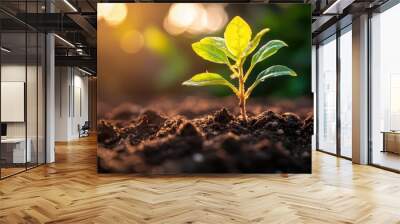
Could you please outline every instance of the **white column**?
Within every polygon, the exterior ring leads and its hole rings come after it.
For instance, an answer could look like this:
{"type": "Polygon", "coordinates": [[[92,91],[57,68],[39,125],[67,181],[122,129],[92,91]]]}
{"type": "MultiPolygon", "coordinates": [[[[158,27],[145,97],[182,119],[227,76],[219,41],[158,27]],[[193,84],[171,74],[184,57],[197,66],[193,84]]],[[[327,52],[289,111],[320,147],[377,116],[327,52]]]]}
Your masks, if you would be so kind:
{"type": "Polygon", "coordinates": [[[54,34],[47,34],[46,39],[46,60],[47,64],[46,71],[46,114],[46,157],[46,163],[51,163],[55,161],[55,147],[54,143],[55,125],[55,49],[54,34]]]}
{"type": "Polygon", "coordinates": [[[368,164],[368,15],[362,15],[353,19],[352,30],[352,48],[353,52],[352,59],[353,64],[352,68],[353,72],[352,87],[352,93],[353,97],[352,102],[352,159],[354,163],[363,164],[368,164]]]}
{"type": "Polygon", "coordinates": [[[56,83],[55,92],[55,128],[56,126],[55,135],[55,141],[62,141],[60,142],[69,141],[71,138],[70,134],[71,130],[71,104],[72,96],[71,90],[72,76],[71,67],[59,66],[55,68],[55,79],[56,83]]]}

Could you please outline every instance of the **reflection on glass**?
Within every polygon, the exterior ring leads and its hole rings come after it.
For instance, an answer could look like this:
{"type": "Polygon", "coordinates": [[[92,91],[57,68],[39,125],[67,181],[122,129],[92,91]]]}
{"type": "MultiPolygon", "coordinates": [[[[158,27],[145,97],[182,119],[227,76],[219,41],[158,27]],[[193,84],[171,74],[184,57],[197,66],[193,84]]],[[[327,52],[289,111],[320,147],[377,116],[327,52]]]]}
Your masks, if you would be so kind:
{"type": "Polygon", "coordinates": [[[332,153],[336,153],[336,42],[335,35],[328,40],[324,43],[319,46],[318,51],[318,99],[318,142],[318,146],[320,150],[326,151],[332,153]]]}
{"type": "Polygon", "coordinates": [[[37,99],[38,103],[37,108],[38,106],[38,122],[37,149],[38,153],[37,160],[38,164],[45,164],[45,60],[46,56],[45,51],[45,35],[39,32],[38,37],[38,68],[38,74],[37,78],[38,86],[37,85],[38,93],[38,97],[37,99]]]}
{"type": "Polygon", "coordinates": [[[37,165],[37,103],[37,72],[38,74],[37,65],[37,59],[38,61],[37,52],[37,34],[34,32],[28,32],[27,35],[27,71],[27,100],[26,98],[27,106],[27,141],[29,145],[31,153],[30,154],[30,160],[27,164],[27,168],[33,167],[37,165]]]}
{"type": "Polygon", "coordinates": [[[341,142],[341,155],[350,158],[352,157],[352,37],[351,26],[344,30],[340,38],[340,70],[341,68],[340,77],[340,112],[341,142]]]}
{"type": "Polygon", "coordinates": [[[400,107],[399,103],[400,89],[400,64],[398,58],[398,52],[400,52],[400,45],[397,43],[400,38],[400,32],[393,28],[398,26],[398,21],[400,21],[400,5],[397,5],[382,13],[374,15],[372,19],[372,47],[371,102],[371,116],[372,124],[371,128],[372,138],[372,163],[393,169],[400,170],[400,107]]]}
{"type": "Polygon", "coordinates": [[[1,144],[1,171],[2,177],[8,176],[22,171],[26,169],[26,162],[30,162],[31,157],[30,142],[27,145],[26,136],[25,101],[26,81],[26,34],[23,32],[19,33],[2,33],[1,38],[1,44],[3,48],[9,49],[9,51],[1,51],[1,122],[3,126],[3,130],[1,144]]]}

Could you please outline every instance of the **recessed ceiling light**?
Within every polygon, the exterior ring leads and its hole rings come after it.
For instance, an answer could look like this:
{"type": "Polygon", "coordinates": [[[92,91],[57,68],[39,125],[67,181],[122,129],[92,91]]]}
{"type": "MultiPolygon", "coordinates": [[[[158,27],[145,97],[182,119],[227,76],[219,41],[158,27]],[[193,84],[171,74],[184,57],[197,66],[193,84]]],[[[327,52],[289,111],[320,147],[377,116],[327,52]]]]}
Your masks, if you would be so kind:
{"type": "Polygon", "coordinates": [[[342,14],[344,9],[346,8],[354,2],[356,0],[337,0],[333,2],[328,8],[324,10],[322,14],[326,15],[329,14],[342,14]]]}
{"type": "Polygon", "coordinates": [[[69,46],[73,48],[75,48],[75,45],[65,39],[57,34],[54,34],[55,38],[56,37],[63,42],[69,46]]]}
{"type": "Polygon", "coordinates": [[[83,69],[78,67],[78,70],[84,73],[85,74],[89,75],[90,76],[94,75],[93,74],[83,69]]]}
{"type": "Polygon", "coordinates": [[[64,3],[70,7],[74,12],[78,12],[78,11],[68,0],[64,0],[64,3]]]}

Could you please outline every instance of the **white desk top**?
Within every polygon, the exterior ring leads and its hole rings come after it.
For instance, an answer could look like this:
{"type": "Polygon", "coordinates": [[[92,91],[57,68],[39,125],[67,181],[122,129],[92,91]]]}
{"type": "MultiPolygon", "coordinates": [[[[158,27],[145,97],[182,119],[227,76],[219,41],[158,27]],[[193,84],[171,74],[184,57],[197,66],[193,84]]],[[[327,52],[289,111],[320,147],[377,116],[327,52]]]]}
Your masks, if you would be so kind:
{"type": "MultiPolygon", "coordinates": [[[[2,137],[1,142],[2,143],[15,143],[13,144],[18,143],[25,142],[25,138],[7,138],[3,139],[2,137]]],[[[29,139],[28,140],[29,142],[29,139]]]]}

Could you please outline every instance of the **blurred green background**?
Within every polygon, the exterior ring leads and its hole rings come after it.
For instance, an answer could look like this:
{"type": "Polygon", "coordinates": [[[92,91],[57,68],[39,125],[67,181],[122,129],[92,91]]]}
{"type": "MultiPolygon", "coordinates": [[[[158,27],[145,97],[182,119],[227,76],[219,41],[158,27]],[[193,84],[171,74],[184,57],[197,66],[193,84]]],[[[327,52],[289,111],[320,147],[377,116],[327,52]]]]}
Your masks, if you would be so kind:
{"type": "MultiPolygon", "coordinates": [[[[287,43],[289,47],[283,48],[276,54],[256,66],[246,85],[251,84],[259,72],[272,65],[278,64],[287,66],[297,72],[298,76],[294,78],[286,76],[268,80],[257,87],[253,93],[253,97],[264,97],[294,99],[299,98],[311,98],[311,13],[310,6],[305,4],[222,4],[180,3],[168,4],[152,3],[138,4],[134,3],[128,4],[124,3],[114,4],[104,3],[99,6],[98,35],[98,68],[99,102],[111,105],[127,101],[143,101],[159,96],[172,96],[200,95],[223,96],[232,95],[229,89],[223,86],[207,87],[189,87],[181,86],[181,82],[198,73],[206,71],[219,73],[236,85],[237,79],[233,80],[229,78],[229,69],[224,65],[205,61],[195,54],[191,48],[191,44],[206,36],[217,36],[222,37],[226,24],[235,16],[239,15],[250,24],[254,35],[262,29],[267,27],[271,30],[264,36],[258,48],[273,39],[279,39],[287,43]]],[[[252,57],[248,57],[245,67],[246,69],[252,57]]]]}

